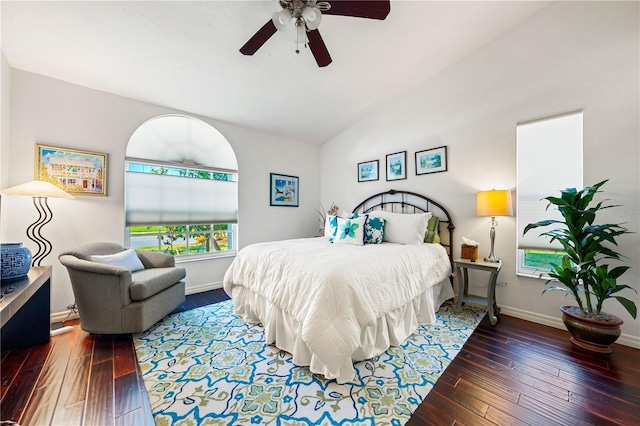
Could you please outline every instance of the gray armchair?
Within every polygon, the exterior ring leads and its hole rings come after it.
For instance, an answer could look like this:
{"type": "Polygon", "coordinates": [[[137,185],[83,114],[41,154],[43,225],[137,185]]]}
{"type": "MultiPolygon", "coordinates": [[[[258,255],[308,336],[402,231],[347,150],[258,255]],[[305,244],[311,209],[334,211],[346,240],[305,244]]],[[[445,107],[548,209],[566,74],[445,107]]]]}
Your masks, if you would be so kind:
{"type": "Polygon", "coordinates": [[[91,255],[109,255],[122,252],[125,248],[115,243],[98,242],[86,244],[60,254],[59,259],[68,271],[77,305],[82,329],[90,333],[105,334],[135,333],[144,331],[168,314],[185,301],[185,269],[176,267],[173,256],[155,252],[135,251],[145,269],[134,272],[124,268],[91,261],[91,255]]]}

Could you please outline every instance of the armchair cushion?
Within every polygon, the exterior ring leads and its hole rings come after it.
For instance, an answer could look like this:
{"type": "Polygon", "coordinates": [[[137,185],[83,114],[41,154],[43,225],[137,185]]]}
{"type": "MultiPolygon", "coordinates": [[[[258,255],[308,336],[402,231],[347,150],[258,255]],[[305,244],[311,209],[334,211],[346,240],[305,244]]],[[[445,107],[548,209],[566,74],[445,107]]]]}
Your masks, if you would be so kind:
{"type": "Polygon", "coordinates": [[[167,268],[159,268],[145,269],[132,273],[132,283],[129,290],[132,301],[140,301],[148,298],[172,286],[187,276],[184,268],[169,267],[167,268]]]}
{"type": "Polygon", "coordinates": [[[143,264],[138,257],[136,253],[133,249],[128,249],[119,253],[104,255],[91,255],[90,257],[91,261],[121,267],[133,272],[141,270],[145,268],[143,264]]]}

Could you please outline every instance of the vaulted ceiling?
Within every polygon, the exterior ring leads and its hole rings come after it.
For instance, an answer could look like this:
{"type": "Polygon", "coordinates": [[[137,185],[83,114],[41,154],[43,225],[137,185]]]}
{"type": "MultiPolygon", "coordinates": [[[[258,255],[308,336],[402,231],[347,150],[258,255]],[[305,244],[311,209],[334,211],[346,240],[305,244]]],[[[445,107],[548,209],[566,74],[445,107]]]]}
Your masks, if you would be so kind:
{"type": "Polygon", "coordinates": [[[276,0],[260,1],[141,1],[1,2],[1,47],[11,66],[83,86],[148,102],[311,143],[322,144],[352,125],[376,107],[412,89],[545,7],[550,2],[490,1],[391,1],[391,11],[385,21],[324,15],[319,30],[334,62],[324,68],[318,67],[308,48],[296,55],[293,28],[277,33],[253,56],[243,56],[238,49],[281,8],[276,0]]]}

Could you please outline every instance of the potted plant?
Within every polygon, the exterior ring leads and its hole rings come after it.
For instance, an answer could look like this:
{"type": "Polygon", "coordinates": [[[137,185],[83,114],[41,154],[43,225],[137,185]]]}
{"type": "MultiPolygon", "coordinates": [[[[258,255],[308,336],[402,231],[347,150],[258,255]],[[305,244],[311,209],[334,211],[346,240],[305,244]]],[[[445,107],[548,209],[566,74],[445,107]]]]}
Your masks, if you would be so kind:
{"type": "Polygon", "coordinates": [[[546,200],[560,211],[564,220],[544,220],[525,226],[524,233],[536,228],[558,225],[557,227],[540,234],[560,243],[563,247],[564,253],[560,263],[549,262],[550,269],[548,273],[547,288],[543,291],[561,291],[574,297],[578,306],[562,306],[563,321],[572,336],[570,341],[579,346],[596,352],[611,353],[610,345],[619,337],[622,320],[616,316],[601,311],[603,302],[610,298],[616,299],[635,320],[637,313],[637,307],[633,301],[619,295],[620,291],[624,289],[636,290],[626,285],[617,283],[618,278],[628,270],[628,266],[612,266],[603,262],[607,260],[620,260],[623,256],[611,247],[617,246],[617,237],[630,232],[620,224],[594,224],[598,211],[618,206],[604,204],[607,200],[596,203],[592,200],[607,179],[592,186],[588,186],[578,192],[575,188],[562,189],[560,197],[548,196],[546,200]]]}

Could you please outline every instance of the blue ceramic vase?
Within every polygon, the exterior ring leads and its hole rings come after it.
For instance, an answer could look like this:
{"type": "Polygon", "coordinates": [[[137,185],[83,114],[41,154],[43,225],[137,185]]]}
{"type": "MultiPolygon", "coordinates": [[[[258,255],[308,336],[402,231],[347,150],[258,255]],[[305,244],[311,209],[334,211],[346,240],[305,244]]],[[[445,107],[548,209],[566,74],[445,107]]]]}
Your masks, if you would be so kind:
{"type": "Polygon", "coordinates": [[[32,255],[28,248],[22,246],[22,243],[2,243],[0,246],[0,258],[1,262],[0,277],[3,280],[17,278],[24,276],[29,272],[32,255]]]}

